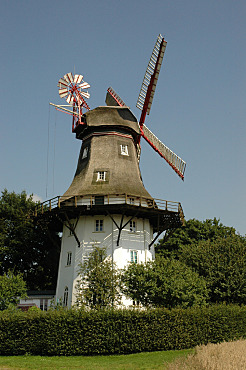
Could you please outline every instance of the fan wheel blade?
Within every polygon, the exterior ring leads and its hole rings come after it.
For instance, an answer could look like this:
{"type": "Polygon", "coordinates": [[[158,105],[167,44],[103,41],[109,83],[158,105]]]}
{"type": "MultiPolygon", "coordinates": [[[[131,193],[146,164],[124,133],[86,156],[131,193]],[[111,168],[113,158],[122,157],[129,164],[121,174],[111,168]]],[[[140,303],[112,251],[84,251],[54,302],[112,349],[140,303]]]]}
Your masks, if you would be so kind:
{"type": "Polygon", "coordinates": [[[58,82],[58,85],[60,88],[68,86],[68,82],[62,78],[60,78],[58,82]]]}
{"type": "Polygon", "coordinates": [[[68,92],[67,88],[63,88],[65,89],[59,89],[59,94],[61,98],[63,98],[67,96],[68,92]]]}
{"type": "Polygon", "coordinates": [[[90,86],[87,82],[83,82],[83,83],[79,85],[79,88],[85,89],[86,88],[90,88],[90,86]]]}
{"type": "Polygon", "coordinates": [[[80,92],[80,94],[86,98],[90,98],[90,94],[87,92],[80,92]]]}
{"type": "Polygon", "coordinates": [[[69,74],[68,72],[65,76],[64,74],[64,78],[69,84],[73,82],[73,76],[71,72],[69,74]]]}
{"type": "Polygon", "coordinates": [[[77,84],[81,83],[81,82],[83,78],[83,76],[81,75],[76,74],[74,77],[74,83],[77,84]]]}
{"type": "Polygon", "coordinates": [[[73,95],[69,95],[66,100],[68,103],[68,104],[72,105],[74,100],[74,96],[73,95]]]}

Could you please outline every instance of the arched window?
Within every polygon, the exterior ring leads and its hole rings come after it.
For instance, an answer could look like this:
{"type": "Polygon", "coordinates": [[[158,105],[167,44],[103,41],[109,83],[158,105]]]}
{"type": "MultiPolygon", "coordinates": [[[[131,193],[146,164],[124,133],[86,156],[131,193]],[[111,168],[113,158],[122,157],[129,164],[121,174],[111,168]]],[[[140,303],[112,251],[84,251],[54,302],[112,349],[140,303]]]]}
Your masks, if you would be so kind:
{"type": "Polygon", "coordinates": [[[67,306],[68,300],[68,287],[66,287],[64,291],[63,304],[65,306],[67,306]]]}

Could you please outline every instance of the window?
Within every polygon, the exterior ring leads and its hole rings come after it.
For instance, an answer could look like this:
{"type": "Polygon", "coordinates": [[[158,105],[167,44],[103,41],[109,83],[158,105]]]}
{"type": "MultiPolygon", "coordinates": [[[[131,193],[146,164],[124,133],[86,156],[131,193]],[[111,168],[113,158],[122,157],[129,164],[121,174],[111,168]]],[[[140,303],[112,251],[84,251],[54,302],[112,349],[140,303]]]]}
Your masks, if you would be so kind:
{"type": "Polygon", "coordinates": [[[103,230],[103,220],[96,220],[95,223],[95,231],[98,232],[102,232],[103,230]]]}
{"type": "MultiPolygon", "coordinates": [[[[69,228],[69,236],[73,236],[74,235],[72,230],[73,229],[69,228]]],[[[72,227],[75,229],[75,224],[71,222],[70,222],[72,227]]]]}
{"type": "Polygon", "coordinates": [[[128,146],[126,145],[120,145],[121,149],[121,155],[125,155],[128,156],[129,155],[128,152],[128,146]]]}
{"type": "Polygon", "coordinates": [[[110,171],[109,169],[105,167],[103,168],[98,167],[100,168],[96,169],[95,169],[93,173],[92,184],[99,185],[104,185],[104,183],[109,183],[110,171]]]}
{"type": "Polygon", "coordinates": [[[68,302],[68,288],[66,287],[64,291],[63,304],[65,306],[67,306],[68,302]]]}
{"type": "Polygon", "coordinates": [[[45,299],[41,298],[40,301],[40,309],[43,311],[47,311],[48,307],[48,300],[46,297],[45,299]]]}
{"type": "Polygon", "coordinates": [[[98,171],[97,174],[97,181],[105,181],[106,179],[106,171],[98,171]]]}
{"type": "Polygon", "coordinates": [[[130,232],[136,232],[136,222],[134,221],[130,221],[130,232]]]}
{"type": "Polygon", "coordinates": [[[82,158],[83,159],[87,157],[88,153],[88,147],[85,147],[83,151],[82,158]]]}
{"type": "Polygon", "coordinates": [[[130,256],[132,264],[133,263],[137,263],[137,251],[130,251],[130,256]]]}
{"type": "Polygon", "coordinates": [[[104,205],[104,196],[95,196],[95,205],[104,205]]]}
{"type": "Polygon", "coordinates": [[[67,255],[67,266],[70,266],[71,264],[72,252],[68,252],[67,255]]]}
{"type": "Polygon", "coordinates": [[[129,198],[130,204],[133,205],[135,203],[134,198],[129,198]]]}

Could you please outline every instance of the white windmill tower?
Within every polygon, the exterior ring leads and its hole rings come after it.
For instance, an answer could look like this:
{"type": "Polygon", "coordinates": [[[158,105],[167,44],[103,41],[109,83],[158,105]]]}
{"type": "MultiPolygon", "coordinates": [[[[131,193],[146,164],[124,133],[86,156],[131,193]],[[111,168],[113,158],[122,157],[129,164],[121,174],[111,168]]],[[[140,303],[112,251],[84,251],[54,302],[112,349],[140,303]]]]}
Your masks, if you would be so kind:
{"type": "MultiPolygon", "coordinates": [[[[100,107],[90,110],[85,100],[90,96],[88,92],[83,90],[91,86],[83,81],[83,75],[66,74],[58,83],[60,96],[66,98],[67,102],[74,107],[72,111],[60,105],[55,105],[57,109],[66,111],[73,116],[73,122],[72,131],[76,134],[76,138],[82,140],[82,144],[75,175],[70,186],[63,196],[55,198],[46,202],[41,207],[42,213],[48,215],[50,222],[59,223],[62,228],[62,241],[56,294],[57,298],[63,297],[64,305],[70,306],[75,303],[76,287],[79,263],[89,254],[95,245],[105,247],[108,253],[120,269],[130,262],[143,262],[154,259],[154,242],[163,231],[180,226],[183,221],[183,211],[180,203],[154,199],[144,187],[139,168],[140,142],[141,136],[152,146],[157,153],[163,157],[180,177],[184,179],[185,162],[160,141],[144,124],[146,114],[149,114],[166,45],[164,38],[159,35],[149,62],[140,92],[137,105],[142,111],[139,123],[128,107],[112,88],[108,89],[106,100],[107,106],[100,107]],[[82,108],[87,110],[84,114],[82,108]]],[[[132,303],[125,301],[126,305],[132,303]]]]}

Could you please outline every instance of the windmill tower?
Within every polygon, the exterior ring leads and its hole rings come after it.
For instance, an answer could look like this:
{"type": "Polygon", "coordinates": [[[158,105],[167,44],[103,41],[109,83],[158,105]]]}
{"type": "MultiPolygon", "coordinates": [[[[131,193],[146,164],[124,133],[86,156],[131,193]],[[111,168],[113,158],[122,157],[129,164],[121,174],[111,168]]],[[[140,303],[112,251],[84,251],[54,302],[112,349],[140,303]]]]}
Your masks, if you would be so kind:
{"type": "MultiPolygon", "coordinates": [[[[183,221],[183,213],[180,203],[154,199],[144,187],[139,167],[140,149],[140,138],[144,138],[158,154],[162,156],[182,179],[184,178],[185,162],[160,141],[144,124],[146,115],[149,114],[166,45],[164,38],[159,35],[149,62],[140,92],[137,105],[142,111],[139,122],[129,108],[111,87],[107,90],[106,105],[91,110],[85,101],[90,95],[85,89],[90,88],[89,84],[83,81],[83,75],[66,74],[58,83],[60,96],[65,99],[73,108],[69,110],[63,106],[55,105],[57,109],[65,110],[73,116],[72,131],[76,134],[76,138],[82,141],[76,172],[73,181],[64,195],[51,200],[42,205],[42,210],[49,209],[51,219],[57,218],[62,227],[62,241],[56,295],[57,299],[62,298],[64,305],[70,306],[76,302],[76,287],[79,263],[85,259],[95,245],[106,248],[107,252],[120,269],[130,262],[145,262],[154,258],[154,242],[163,231],[180,226],[183,221]]],[[[132,303],[126,300],[125,305],[132,303]]]]}

